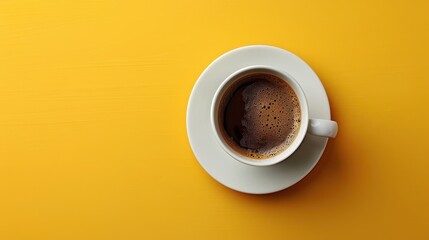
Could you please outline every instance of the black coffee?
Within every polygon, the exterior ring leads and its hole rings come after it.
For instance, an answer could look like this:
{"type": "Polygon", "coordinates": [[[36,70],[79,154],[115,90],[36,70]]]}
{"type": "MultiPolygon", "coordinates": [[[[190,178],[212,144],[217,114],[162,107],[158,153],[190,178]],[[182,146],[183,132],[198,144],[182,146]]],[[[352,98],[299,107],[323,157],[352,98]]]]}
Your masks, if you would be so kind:
{"type": "Polygon", "coordinates": [[[278,77],[270,74],[260,73],[256,73],[244,77],[238,80],[231,86],[226,91],[221,100],[218,115],[218,121],[223,137],[231,148],[242,155],[255,159],[265,159],[276,155],[287,149],[294,140],[299,130],[301,119],[301,115],[300,104],[296,95],[292,88],[284,81],[278,77]]]}

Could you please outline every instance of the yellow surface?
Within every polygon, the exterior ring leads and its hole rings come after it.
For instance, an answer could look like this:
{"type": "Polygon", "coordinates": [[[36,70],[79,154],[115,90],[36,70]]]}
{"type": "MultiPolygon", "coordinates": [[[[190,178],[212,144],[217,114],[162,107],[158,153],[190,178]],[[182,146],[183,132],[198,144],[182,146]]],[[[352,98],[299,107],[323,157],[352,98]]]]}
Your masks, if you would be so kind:
{"type": "Polygon", "coordinates": [[[2,0],[0,4],[0,239],[56,239],[300,239],[429,239],[429,106],[429,1],[397,1],[188,1],[34,1],[2,0]],[[338,121],[340,128],[339,137],[329,142],[327,150],[316,168],[301,182],[286,191],[266,196],[246,195],[227,189],[208,176],[198,164],[188,144],[185,126],[185,117],[188,98],[196,79],[211,61],[226,51],[248,44],[265,44],[278,46],[296,53],[310,64],[321,78],[330,98],[333,118],[338,121]]]}

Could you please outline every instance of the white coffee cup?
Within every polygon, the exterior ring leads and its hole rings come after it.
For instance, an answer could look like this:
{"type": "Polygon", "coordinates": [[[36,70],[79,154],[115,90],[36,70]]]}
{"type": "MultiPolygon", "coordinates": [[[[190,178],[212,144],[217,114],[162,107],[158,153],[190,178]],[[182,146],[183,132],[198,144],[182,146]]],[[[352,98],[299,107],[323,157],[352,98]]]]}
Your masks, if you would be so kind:
{"type": "Polygon", "coordinates": [[[218,142],[224,151],[237,160],[243,163],[255,166],[268,166],[276,164],[285,160],[295,152],[301,144],[307,132],[313,135],[324,137],[335,137],[338,130],[338,126],[336,122],[330,120],[309,118],[308,103],[305,95],[302,89],[294,78],[284,71],[267,66],[259,65],[254,65],[243,68],[233,73],[223,81],[217,90],[214,96],[211,107],[211,122],[212,130],[218,142]],[[294,91],[299,101],[301,109],[301,120],[298,133],[293,142],[283,151],[278,154],[268,158],[262,159],[255,159],[247,157],[239,153],[230,147],[222,135],[221,132],[218,120],[219,106],[222,99],[229,87],[237,81],[248,75],[256,73],[269,74],[277,77],[285,81],[294,91]]]}

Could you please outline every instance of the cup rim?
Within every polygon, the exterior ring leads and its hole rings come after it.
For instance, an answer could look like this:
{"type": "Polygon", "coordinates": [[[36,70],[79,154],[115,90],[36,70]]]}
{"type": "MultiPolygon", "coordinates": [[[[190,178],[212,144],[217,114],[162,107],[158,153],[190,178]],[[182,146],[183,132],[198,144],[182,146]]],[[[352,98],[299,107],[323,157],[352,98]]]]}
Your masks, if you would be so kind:
{"type": "Polygon", "coordinates": [[[211,104],[211,126],[218,143],[226,153],[236,160],[243,163],[254,166],[270,166],[281,162],[285,160],[295,152],[301,144],[307,132],[309,119],[308,112],[308,104],[304,93],[301,86],[299,84],[291,75],[284,71],[265,65],[251,65],[238,70],[229,75],[221,84],[216,91],[211,104]],[[218,107],[222,98],[222,95],[234,82],[247,74],[251,74],[253,73],[265,73],[272,74],[285,81],[293,89],[297,96],[300,103],[301,111],[301,123],[299,131],[293,142],[282,152],[272,157],[264,159],[253,159],[239,154],[228,145],[222,136],[217,118],[218,118],[218,107]]]}

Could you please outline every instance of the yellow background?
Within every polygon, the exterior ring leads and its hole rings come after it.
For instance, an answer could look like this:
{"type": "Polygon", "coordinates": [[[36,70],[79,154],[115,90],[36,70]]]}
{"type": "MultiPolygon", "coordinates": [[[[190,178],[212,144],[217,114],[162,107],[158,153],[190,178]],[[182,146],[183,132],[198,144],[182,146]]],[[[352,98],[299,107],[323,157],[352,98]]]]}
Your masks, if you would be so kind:
{"type": "Polygon", "coordinates": [[[181,239],[366,239],[370,238],[399,239],[429,239],[429,126],[429,4],[427,0],[397,1],[207,1],[78,1],[1,0],[0,5],[0,239],[181,239]],[[185,125],[187,101],[195,81],[208,64],[226,51],[249,44],[265,44],[277,46],[293,52],[309,63],[321,78],[330,99],[333,119],[339,122],[340,130],[337,138],[329,142],[326,152],[317,166],[304,180],[291,188],[275,194],[262,196],[247,195],[230,190],[209,177],[195,159],[188,143],[185,125]]]}

